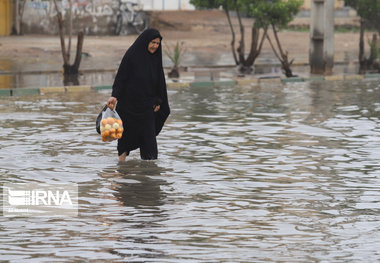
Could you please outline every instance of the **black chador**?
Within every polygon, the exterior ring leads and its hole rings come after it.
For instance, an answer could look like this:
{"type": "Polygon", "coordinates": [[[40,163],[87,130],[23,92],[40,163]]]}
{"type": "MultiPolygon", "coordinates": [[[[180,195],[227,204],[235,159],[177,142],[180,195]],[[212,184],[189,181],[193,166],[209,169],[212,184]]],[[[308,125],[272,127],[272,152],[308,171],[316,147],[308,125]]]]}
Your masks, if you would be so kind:
{"type": "Polygon", "coordinates": [[[115,78],[112,90],[112,97],[117,98],[117,103],[116,110],[120,116],[123,122],[124,130],[123,137],[119,139],[117,148],[119,156],[126,152],[128,156],[130,151],[140,148],[140,154],[142,159],[156,159],[158,155],[156,137],[160,132],[170,112],[167,95],[165,77],[162,64],[162,53],[161,42],[162,38],[158,30],[152,29],[147,29],[139,36],[133,44],[126,52],[122,60],[115,78]],[[149,52],[148,46],[151,41],[160,38],[160,45],[154,53],[149,52]],[[159,104],[160,108],[156,113],[153,109],[159,104]]]}

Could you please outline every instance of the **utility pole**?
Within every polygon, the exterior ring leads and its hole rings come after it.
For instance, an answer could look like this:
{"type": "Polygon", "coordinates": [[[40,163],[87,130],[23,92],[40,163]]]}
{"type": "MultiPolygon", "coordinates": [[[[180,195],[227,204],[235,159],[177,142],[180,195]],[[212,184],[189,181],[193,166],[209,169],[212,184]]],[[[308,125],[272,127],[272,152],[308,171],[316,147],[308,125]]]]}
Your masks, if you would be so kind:
{"type": "Polygon", "coordinates": [[[310,48],[309,61],[311,69],[311,74],[325,74],[327,75],[332,74],[332,70],[334,65],[334,0],[312,0],[311,7],[310,36],[310,48]]]}

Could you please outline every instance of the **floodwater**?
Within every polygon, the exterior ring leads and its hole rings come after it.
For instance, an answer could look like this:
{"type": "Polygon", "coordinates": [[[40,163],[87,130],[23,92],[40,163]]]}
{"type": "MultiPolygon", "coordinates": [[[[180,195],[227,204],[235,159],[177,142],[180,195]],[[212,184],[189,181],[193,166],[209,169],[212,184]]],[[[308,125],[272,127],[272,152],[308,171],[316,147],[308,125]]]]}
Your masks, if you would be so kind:
{"type": "Polygon", "coordinates": [[[138,151],[133,152],[125,163],[117,163],[115,142],[105,144],[96,133],[94,120],[110,92],[72,93],[43,96],[11,97],[0,97],[0,165],[1,183],[75,183],[79,185],[79,217],[0,217],[0,253],[2,261],[17,262],[362,262],[378,262],[380,258],[380,163],[380,80],[364,81],[314,82],[279,84],[270,83],[248,86],[179,89],[169,91],[172,113],[158,140],[159,146],[159,159],[154,161],[140,161],[138,151]]]}

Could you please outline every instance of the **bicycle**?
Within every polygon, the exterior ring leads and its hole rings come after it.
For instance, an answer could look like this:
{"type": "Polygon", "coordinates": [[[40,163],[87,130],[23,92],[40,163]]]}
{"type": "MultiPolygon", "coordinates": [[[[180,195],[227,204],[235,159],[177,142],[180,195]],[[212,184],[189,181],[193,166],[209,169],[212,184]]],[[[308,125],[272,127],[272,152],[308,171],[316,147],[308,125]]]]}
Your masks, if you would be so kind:
{"type": "Polygon", "coordinates": [[[118,3],[119,3],[117,11],[117,16],[115,30],[115,35],[128,35],[128,29],[131,25],[139,35],[141,33],[148,28],[149,24],[149,19],[146,13],[142,9],[142,5],[131,1],[119,0],[118,3]]]}

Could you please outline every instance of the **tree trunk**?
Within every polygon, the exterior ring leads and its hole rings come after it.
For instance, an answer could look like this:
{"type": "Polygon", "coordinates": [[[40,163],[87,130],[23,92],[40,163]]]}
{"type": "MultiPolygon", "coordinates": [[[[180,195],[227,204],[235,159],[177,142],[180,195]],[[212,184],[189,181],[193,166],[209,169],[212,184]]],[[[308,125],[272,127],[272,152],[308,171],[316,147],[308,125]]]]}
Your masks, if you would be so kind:
{"type": "Polygon", "coordinates": [[[68,63],[63,65],[64,73],[66,75],[75,75],[79,73],[79,68],[81,60],[82,55],[82,51],[84,39],[84,35],[83,32],[79,32],[78,35],[77,40],[77,44],[76,57],[74,62],[75,63],[71,65],[68,63]]]}
{"type": "Polygon", "coordinates": [[[23,1],[21,8],[19,11],[20,12],[19,15],[20,13],[19,18],[19,31],[20,29],[19,34],[22,35],[23,35],[23,16],[25,8],[26,2],[28,1],[24,0],[26,1],[23,1]]]}
{"type": "Polygon", "coordinates": [[[21,34],[20,33],[20,20],[19,13],[20,15],[19,8],[20,8],[19,4],[19,0],[15,0],[14,13],[14,21],[12,29],[12,34],[17,35],[21,34]]]}
{"type": "Polygon", "coordinates": [[[65,64],[63,66],[63,79],[64,85],[79,85],[79,68],[81,60],[82,55],[82,51],[84,39],[84,35],[83,32],[79,32],[78,35],[77,40],[77,44],[76,57],[73,65],[65,64]]]}
{"type": "Polygon", "coordinates": [[[361,19],[360,22],[360,30],[359,49],[359,73],[361,74],[365,72],[367,67],[366,64],[367,64],[366,61],[364,47],[364,37],[365,27],[365,23],[363,19],[361,19]]]}
{"type": "Polygon", "coordinates": [[[77,47],[75,60],[73,66],[77,69],[77,73],[79,70],[80,64],[82,56],[82,52],[84,40],[84,33],[81,31],[80,31],[77,36],[77,47]]]}
{"type": "Polygon", "coordinates": [[[69,17],[69,24],[68,31],[69,39],[68,44],[67,55],[69,59],[70,62],[71,49],[72,33],[72,1],[70,0],[69,3],[69,13],[68,11],[69,17]]]}
{"type": "Polygon", "coordinates": [[[269,41],[272,48],[276,56],[280,61],[286,77],[294,77],[294,76],[290,67],[294,60],[288,61],[288,52],[284,53],[280,42],[277,33],[277,31],[274,25],[272,25],[272,28],[274,36],[279,51],[279,55],[276,51],[275,48],[270,39],[268,35],[267,36],[268,41],[269,41]]]}
{"type": "Polygon", "coordinates": [[[63,56],[64,65],[69,65],[69,57],[67,54],[65,45],[64,28],[62,16],[61,12],[58,12],[57,15],[58,25],[60,40],[61,48],[62,58],[63,56]]]}
{"type": "Polygon", "coordinates": [[[20,5],[20,1],[18,0],[16,0],[14,6],[15,4],[14,11],[14,21],[12,29],[12,34],[17,35],[22,35],[23,33],[23,29],[22,25],[23,19],[23,15],[25,7],[26,1],[23,1],[20,5]]]}
{"type": "Polygon", "coordinates": [[[235,33],[231,20],[229,13],[229,10],[227,6],[224,9],[225,13],[227,17],[228,23],[229,24],[232,36],[231,45],[232,52],[234,60],[236,65],[240,64],[239,63],[235,50],[235,33]]]}
{"type": "MultiPolygon", "coordinates": [[[[62,15],[63,14],[59,11],[58,6],[56,0],[54,0],[55,8],[57,12],[57,17],[59,33],[60,37],[61,49],[63,60],[63,70],[64,76],[72,75],[77,77],[81,60],[82,55],[82,51],[84,39],[84,35],[83,31],[78,33],[77,42],[77,46],[76,55],[75,59],[74,64],[70,65],[70,58],[71,40],[71,36],[69,38],[69,45],[68,50],[66,50],[65,43],[64,29],[64,25],[62,15]]],[[[71,28],[72,26],[70,22],[70,26],[69,31],[71,35],[72,29],[71,28]]],[[[70,18],[71,20],[71,14],[70,16],[69,20],[70,18]]],[[[76,83],[76,81],[72,82],[76,83]]]]}
{"type": "Polygon", "coordinates": [[[244,54],[245,50],[245,46],[244,41],[245,43],[244,30],[244,26],[242,22],[239,9],[237,5],[237,1],[236,0],[234,1],[235,9],[235,10],[237,14],[239,24],[240,34],[240,40],[239,45],[237,49],[239,58],[238,61],[239,61],[239,65],[243,66],[247,66],[245,64],[245,58],[244,54]]]}
{"type": "Polygon", "coordinates": [[[64,86],[70,86],[77,85],[81,84],[79,82],[79,75],[77,74],[72,75],[71,73],[71,75],[67,74],[68,75],[63,75],[63,82],[64,86]]]}
{"type": "Polygon", "coordinates": [[[261,37],[260,43],[259,44],[260,34],[260,28],[255,25],[257,24],[254,24],[252,28],[252,33],[251,31],[252,36],[250,53],[249,54],[247,58],[246,63],[247,65],[252,66],[259,55],[261,51],[263,44],[267,34],[267,28],[264,28],[264,31],[262,36],[261,37]]]}

